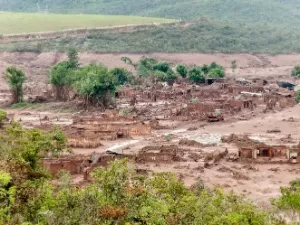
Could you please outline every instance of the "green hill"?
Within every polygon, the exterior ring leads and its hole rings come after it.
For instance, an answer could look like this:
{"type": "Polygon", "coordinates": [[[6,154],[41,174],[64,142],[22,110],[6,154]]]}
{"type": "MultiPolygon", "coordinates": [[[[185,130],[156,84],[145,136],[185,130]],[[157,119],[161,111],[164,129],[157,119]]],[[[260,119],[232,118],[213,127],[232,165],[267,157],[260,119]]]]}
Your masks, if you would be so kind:
{"type": "Polygon", "coordinates": [[[31,51],[35,52],[48,51],[65,51],[70,47],[76,47],[79,51],[100,52],[133,52],[138,53],[161,52],[233,52],[238,53],[242,52],[265,53],[300,53],[300,33],[296,27],[260,25],[242,25],[244,26],[205,20],[201,20],[191,23],[179,23],[155,26],[144,26],[133,29],[122,29],[114,30],[110,29],[98,31],[92,31],[85,35],[81,35],[74,37],[64,37],[48,40],[37,40],[0,44],[0,51],[31,51]]]}
{"type": "Polygon", "coordinates": [[[124,0],[38,0],[0,0],[0,10],[10,11],[33,12],[70,13],[94,13],[120,15],[139,15],[146,16],[163,17],[181,19],[197,19],[202,17],[220,20],[225,20],[234,22],[269,23],[273,24],[277,23],[296,24],[300,23],[300,0],[183,0],[124,0]]]}

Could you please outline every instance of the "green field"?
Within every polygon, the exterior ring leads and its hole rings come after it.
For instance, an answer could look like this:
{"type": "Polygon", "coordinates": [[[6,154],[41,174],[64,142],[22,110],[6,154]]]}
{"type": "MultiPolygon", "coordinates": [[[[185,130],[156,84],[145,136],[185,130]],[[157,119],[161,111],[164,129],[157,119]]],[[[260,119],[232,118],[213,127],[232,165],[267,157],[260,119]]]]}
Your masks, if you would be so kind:
{"type": "Polygon", "coordinates": [[[111,26],[126,25],[131,25],[158,23],[171,22],[174,20],[167,19],[146,17],[128,16],[97,15],[85,15],[81,14],[75,15],[70,14],[66,15],[60,14],[49,14],[27,13],[22,13],[0,12],[0,34],[17,34],[37,32],[47,32],[64,30],[68,29],[85,28],[95,28],[111,26]]]}

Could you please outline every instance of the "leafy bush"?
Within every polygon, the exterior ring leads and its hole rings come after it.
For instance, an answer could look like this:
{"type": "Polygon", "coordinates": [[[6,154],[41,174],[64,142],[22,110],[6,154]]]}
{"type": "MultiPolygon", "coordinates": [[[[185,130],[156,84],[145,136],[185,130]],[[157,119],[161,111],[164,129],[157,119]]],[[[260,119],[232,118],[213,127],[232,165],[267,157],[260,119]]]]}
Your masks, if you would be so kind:
{"type": "Polygon", "coordinates": [[[202,73],[201,68],[197,67],[192,68],[189,72],[189,80],[195,83],[204,83],[205,81],[205,79],[202,73]]]}
{"type": "Polygon", "coordinates": [[[300,190],[299,179],[290,182],[290,187],[283,187],[280,189],[281,193],[281,196],[277,199],[273,199],[272,203],[284,214],[282,216],[286,219],[288,219],[296,224],[300,222],[300,190]]]}
{"type": "Polygon", "coordinates": [[[291,74],[293,77],[298,78],[300,77],[300,65],[296,65],[292,71],[291,74]]]}
{"type": "Polygon", "coordinates": [[[27,78],[22,70],[13,66],[7,68],[5,74],[4,72],[4,77],[11,89],[13,94],[13,103],[15,103],[22,102],[23,100],[23,89],[22,91],[23,84],[27,78]]]}
{"type": "Polygon", "coordinates": [[[0,110],[0,127],[3,122],[7,117],[7,113],[4,111],[0,110]]]}
{"type": "Polygon", "coordinates": [[[209,73],[210,69],[210,67],[205,64],[201,67],[201,70],[205,76],[206,75],[209,73]]]}
{"type": "Polygon", "coordinates": [[[142,57],[139,62],[139,64],[144,66],[147,70],[154,70],[154,66],[157,64],[157,60],[153,58],[143,57],[142,57]]]}
{"type": "Polygon", "coordinates": [[[210,70],[208,74],[208,77],[215,78],[223,78],[225,76],[225,72],[224,69],[220,68],[214,68],[210,70]]]}
{"type": "Polygon", "coordinates": [[[169,85],[173,85],[173,84],[178,78],[176,74],[170,69],[169,69],[166,74],[167,74],[166,81],[169,85]]]}
{"type": "Polygon", "coordinates": [[[177,65],[176,70],[180,75],[181,77],[186,78],[186,77],[188,73],[187,67],[186,66],[181,64],[182,65],[177,65]]]}
{"type": "Polygon", "coordinates": [[[114,83],[117,85],[122,85],[129,81],[130,74],[126,69],[120,68],[115,68],[113,69],[109,72],[114,80],[114,83]]]}
{"type": "Polygon", "coordinates": [[[63,61],[61,62],[60,62],[53,67],[52,68],[50,72],[50,83],[54,85],[56,89],[56,99],[59,100],[66,100],[67,94],[64,90],[64,87],[72,85],[73,81],[75,80],[73,66],[69,61],[63,61]]]}
{"type": "Polygon", "coordinates": [[[116,86],[116,81],[111,73],[109,73],[107,68],[101,65],[90,64],[90,65],[84,67],[77,72],[77,76],[78,80],[75,82],[74,86],[77,93],[83,97],[85,101],[85,107],[88,107],[90,105],[106,107],[111,104],[111,100],[112,94],[115,90],[116,86]]]}
{"type": "Polygon", "coordinates": [[[151,72],[151,71],[147,69],[144,65],[140,64],[138,64],[137,68],[137,72],[139,76],[143,77],[147,77],[150,76],[151,72]]]}
{"type": "Polygon", "coordinates": [[[158,81],[165,82],[167,81],[167,74],[166,73],[159,70],[155,70],[157,71],[154,71],[154,75],[157,79],[158,81]]]}
{"type": "Polygon", "coordinates": [[[70,68],[74,69],[78,69],[79,67],[79,58],[77,50],[74,48],[69,48],[68,53],[68,60],[70,68]]]}
{"type": "Polygon", "coordinates": [[[161,71],[165,73],[169,71],[167,70],[171,70],[170,69],[169,63],[165,62],[159,62],[153,66],[153,70],[156,70],[161,71]]]}

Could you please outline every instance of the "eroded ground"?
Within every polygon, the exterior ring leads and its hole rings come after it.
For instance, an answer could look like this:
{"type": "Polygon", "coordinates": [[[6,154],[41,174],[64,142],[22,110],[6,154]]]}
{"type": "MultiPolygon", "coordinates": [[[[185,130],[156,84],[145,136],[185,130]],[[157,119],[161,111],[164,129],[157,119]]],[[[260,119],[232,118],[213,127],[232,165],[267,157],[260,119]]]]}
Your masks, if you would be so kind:
{"type": "MultiPolygon", "coordinates": [[[[176,84],[172,87],[158,85],[137,88],[123,87],[118,92],[117,109],[103,112],[95,111],[91,112],[55,113],[53,111],[17,110],[8,109],[9,118],[20,122],[27,128],[37,127],[45,130],[52,129],[56,125],[60,125],[68,138],[68,146],[73,149],[73,154],[59,158],[46,158],[43,163],[53,174],[62,169],[67,169],[73,174],[75,183],[88,182],[90,173],[96,166],[105,166],[111,160],[128,157],[139,172],[147,173],[167,171],[174,172],[190,187],[201,178],[206,186],[221,186],[226,190],[244,194],[258,204],[268,206],[270,198],[278,196],[280,186],[284,186],[299,176],[300,169],[298,160],[300,133],[300,106],[295,103],[295,92],[279,87],[276,82],[281,79],[290,80],[290,71],[300,59],[300,55],[283,55],[273,56],[238,54],[234,55],[218,54],[213,55],[195,54],[153,54],[152,57],[175,63],[198,64],[208,64],[213,61],[226,66],[228,79],[210,85],[194,87],[188,84],[176,84]],[[230,68],[232,60],[237,60],[238,68],[234,73],[230,68]],[[248,82],[241,82],[234,78],[246,78],[248,82]],[[224,137],[232,137],[232,141],[224,141],[224,137]]],[[[48,84],[47,72],[51,66],[66,57],[59,53],[1,53],[0,58],[0,69],[12,65],[17,65],[24,69],[29,78],[24,91],[26,96],[42,95],[46,98],[51,98],[51,88],[48,84]]],[[[81,63],[102,63],[110,67],[120,66],[132,70],[132,68],[121,61],[121,57],[129,54],[93,54],[85,53],[80,55],[81,63]]],[[[1,103],[9,102],[10,94],[4,82],[0,79],[1,103]]],[[[58,103],[48,103],[47,108],[60,108],[58,103]]],[[[129,55],[135,62],[143,55],[129,55]]]]}

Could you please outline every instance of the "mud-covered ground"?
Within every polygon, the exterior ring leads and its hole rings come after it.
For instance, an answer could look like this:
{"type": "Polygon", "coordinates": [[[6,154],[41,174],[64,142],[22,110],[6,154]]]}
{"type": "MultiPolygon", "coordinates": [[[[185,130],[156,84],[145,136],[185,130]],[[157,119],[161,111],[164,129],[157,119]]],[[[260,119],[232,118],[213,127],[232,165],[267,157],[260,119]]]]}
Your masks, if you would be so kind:
{"type": "MultiPolygon", "coordinates": [[[[195,121],[179,122],[169,121],[170,128],[161,130],[153,131],[150,136],[112,141],[103,141],[101,147],[94,149],[73,149],[75,154],[90,154],[94,152],[104,153],[108,149],[114,149],[120,146],[127,146],[123,153],[136,154],[143,146],[152,145],[173,144],[178,144],[178,140],[185,139],[194,140],[201,143],[215,146],[195,148],[195,153],[208,153],[213,151],[226,149],[231,153],[237,153],[238,149],[234,144],[226,144],[221,142],[221,136],[231,134],[246,134],[251,137],[269,144],[298,144],[300,139],[300,105],[277,112],[261,113],[253,115],[250,111],[247,116],[242,118],[238,117],[227,119],[223,122],[209,124],[195,121]],[[281,130],[277,133],[267,133],[268,130],[281,130]]],[[[247,164],[239,162],[230,162],[223,159],[213,166],[208,168],[204,168],[204,160],[200,159],[196,161],[191,160],[161,164],[150,163],[138,164],[139,168],[155,171],[168,171],[177,173],[182,180],[189,186],[193,185],[200,177],[208,187],[218,185],[228,191],[232,191],[243,194],[258,204],[268,206],[270,198],[279,196],[280,186],[285,186],[292,180],[299,177],[300,165],[284,164],[247,164]]],[[[160,53],[148,55],[162,61],[167,61],[175,64],[180,63],[191,65],[197,65],[208,64],[214,61],[226,67],[227,76],[235,77],[262,78],[273,81],[278,79],[293,80],[290,75],[291,70],[300,60],[300,55],[278,55],[274,56],[266,55],[236,54],[166,54],[160,53]],[[233,60],[237,61],[238,68],[233,72],[230,67],[233,60]]],[[[48,74],[50,67],[67,57],[63,53],[0,53],[0,74],[2,74],[7,66],[16,65],[24,70],[28,78],[26,85],[35,95],[48,88],[48,74]]],[[[69,113],[40,112],[32,110],[14,110],[8,109],[9,113],[18,121],[28,128],[43,125],[42,118],[47,117],[53,124],[68,125],[72,123],[73,114],[69,113]]],[[[80,53],[80,61],[82,65],[90,63],[101,63],[109,67],[123,67],[134,72],[133,68],[121,61],[121,56],[127,56],[137,62],[142,55],[134,54],[102,54],[80,53]]],[[[8,87],[0,75],[0,100],[2,92],[8,92],[8,87]]],[[[53,104],[53,109],[60,106],[53,104]]],[[[51,107],[51,102],[47,107],[51,107]]],[[[80,180],[77,175],[76,179],[80,180]]]]}

